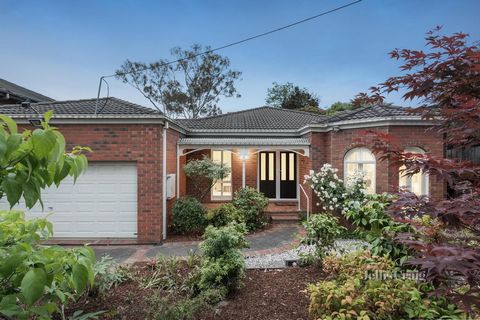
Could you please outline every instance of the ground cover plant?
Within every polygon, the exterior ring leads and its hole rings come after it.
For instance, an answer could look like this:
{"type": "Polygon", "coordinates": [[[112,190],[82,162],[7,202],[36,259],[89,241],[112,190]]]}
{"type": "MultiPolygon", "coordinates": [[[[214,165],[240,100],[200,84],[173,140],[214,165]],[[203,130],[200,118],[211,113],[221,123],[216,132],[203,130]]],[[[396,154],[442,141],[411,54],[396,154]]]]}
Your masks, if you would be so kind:
{"type": "Polygon", "coordinates": [[[368,320],[373,319],[383,320],[406,319],[467,319],[467,315],[444,298],[430,298],[428,294],[431,288],[428,284],[415,281],[406,277],[396,276],[398,272],[393,261],[385,257],[374,256],[369,251],[359,251],[339,257],[335,256],[324,257],[323,269],[328,278],[308,286],[308,291],[310,295],[310,315],[315,319],[333,320],[354,319],[368,320]]]}

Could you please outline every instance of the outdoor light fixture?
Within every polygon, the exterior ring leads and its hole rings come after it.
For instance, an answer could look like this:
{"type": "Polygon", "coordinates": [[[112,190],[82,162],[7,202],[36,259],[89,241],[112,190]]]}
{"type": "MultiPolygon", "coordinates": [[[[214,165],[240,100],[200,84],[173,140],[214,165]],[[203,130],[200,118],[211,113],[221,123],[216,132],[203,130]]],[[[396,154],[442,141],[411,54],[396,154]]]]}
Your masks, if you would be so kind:
{"type": "Polygon", "coordinates": [[[241,149],[239,153],[240,157],[242,160],[246,160],[248,157],[248,149],[241,149]]]}

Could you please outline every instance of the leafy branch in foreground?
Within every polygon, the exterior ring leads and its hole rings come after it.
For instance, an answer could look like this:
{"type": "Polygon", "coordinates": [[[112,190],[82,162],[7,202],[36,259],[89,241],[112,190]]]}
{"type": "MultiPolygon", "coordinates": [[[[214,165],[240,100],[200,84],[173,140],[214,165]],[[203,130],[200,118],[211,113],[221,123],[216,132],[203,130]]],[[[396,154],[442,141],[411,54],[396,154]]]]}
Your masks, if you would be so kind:
{"type": "MultiPolygon", "coordinates": [[[[447,183],[457,191],[453,198],[441,200],[430,199],[405,192],[400,193],[398,200],[391,205],[388,212],[397,220],[408,223],[414,231],[400,235],[397,240],[415,250],[416,254],[409,262],[426,273],[426,277],[435,287],[434,294],[451,298],[468,312],[479,312],[480,299],[480,167],[468,162],[434,157],[428,153],[424,155],[405,152],[392,135],[370,132],[375,137],[375,152],[398,168],[404,166],[403,174],[409,176],[419,172],[436,176],[447,183]]],[[[370,89],[370,93],[360,93],[353,102],[357,105],[383,103],[386,95],[392,92],[403,91],[405,100],[420,100],[421,106],[411,111],[433,122],[434,126],[429,130],[434,130],[444,137],[447,147],[455,150],[480,145],[480,48],[477,41],[469,45],[467,34],[440,35],[438,27],[427,34],[426,43],[429,51],[402,49],[396,49],[390,53],[392,59],[403,60],[403,65],[399,68],[405,73],[399,76],[390,77],[384,82],[370,89]]]]}
{"type": "MultiPolygon", "coordinates": [[[[96,259],[93,250],[86,246],[81,248],[68,250],[58,246],[46,246],[41,244],[41,240],[52,236],[53,225],[45,219],[26,220],[23,211],[0,211],[0,317],[6,317],[10,319],[51,319],[52,314],[62,311],[66,304],[85,291],[87,287],[92,286],[94,281],[93,264],[96,259]]],[[[23,198],[27,207],[32,208],[36,203],[41,202],[41,191],[54,184],[58,186],[69,174],[76,180],[87,167],[87,160],[83,152],[91,149],[83,147],[75,147],[71,152],[65,153],[65,139],[59,131],[49,125],[53,112],[45,112],[42,127],[32,131],[28,130],[18,133],[17,125],[11,118],[0,114],[1,123],[0,128],[0,198],[6,197],[12,208],[23,198]]]]}

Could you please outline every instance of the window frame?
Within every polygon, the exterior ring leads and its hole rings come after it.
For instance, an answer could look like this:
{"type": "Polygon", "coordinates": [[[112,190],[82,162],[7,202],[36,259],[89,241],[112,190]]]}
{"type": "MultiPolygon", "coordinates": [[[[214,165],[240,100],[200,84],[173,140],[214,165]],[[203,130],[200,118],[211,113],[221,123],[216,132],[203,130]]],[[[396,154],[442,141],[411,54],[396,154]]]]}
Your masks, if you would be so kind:
{"type": "MultiPolygon", "coordinates": [[[[419,196],[430,196],[430,182],[429,175],[420,172],[416,174],[421,175],[420,179],[421,183],[420,189],[422,190],[422,194],[418,194],[412,191],[412,176],[408,177],[402,175],[400,171],[404,166],[400,166],[398,174],[398,185],[399,189],[403,189],[413,193],[419,196]],[[402,177],[405,177],[406,182],[410,181],[410,185],[402,185],[402,177]]],[[[411,153],[426,154],[426,151],[422,148],[416,146],[412,146],[404,149],[404,153],[411,153]]]]}
{"type": "Polygon", "coordinates": [[[364,147],[356,147],[347,151],[344,156],[344,183],[348,183],[347,182],[349,176],[348,167],[349,164],[357,164],[355,165],[364,164],[373,164],[374,168],[372,174],[372,194],[376,194],[376,168],[377,170],[376,161],[376,157],[368,148],[364,147]],[[349,161],[347,160],[348,156],[354,152],[359,152],[358,158],[361,160],[349,161]],[[374,160],[366,160],[363,156],[364,152],[366,152],[372,156],[374,160]]]}
{"type": "MultiPolygon", "coordinates": [[[[217,181],[212,187],[211,192],[211,200],[214,201],[219,201],[232,200],[233,198],[233,186],[232,177],[233,175],[231,170],[230,175],[230,180],[226,180],[225,178],[217,181]],[[232,191],[231,190],[230,195],[224,195],[224,192],[223,187],[224,183],[229,183],[232,191]],[[218,184],[222,185],[221,186],[221,195],[214,195],[214,187],[218,184]]],[[[232,170],[232,159],[233,153],[231,150],[217,149],[211,149],[211,153],[210,155],[213,162],[213,153],[216,152],[221,152],[221,164],[226,165],[232,170]],[[230,155],[230,163],[226,164],[224,161],[224,153],[229,151],[230,155]]]]}

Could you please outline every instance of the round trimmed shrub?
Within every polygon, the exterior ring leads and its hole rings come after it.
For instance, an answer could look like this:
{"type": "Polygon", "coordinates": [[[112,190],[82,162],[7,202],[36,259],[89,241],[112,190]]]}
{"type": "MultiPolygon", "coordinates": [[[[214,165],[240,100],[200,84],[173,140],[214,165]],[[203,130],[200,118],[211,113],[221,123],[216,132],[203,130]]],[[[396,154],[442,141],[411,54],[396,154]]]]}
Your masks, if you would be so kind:
{"type": "Polygon", "coordinates": [[[177,200],[174,205],[172,209],[172,221],[171,225],[174,231],[181,234],[190,233],[201,233],[205,229],[206,223],[206,211],[200,202],[196,198],[190,197],[186,197],[177,200]]]}
{"type": "Polygon", "coordinates": [[[261,193],[255,189],[250,187],[246,187],[248,188],[243,188],[235,192],[234,198],[232,204],[240,211],[244,218],[245,223],[248,231],[252,231],[264,227],[267,223],[267,219],[264,211],[268,204],[268,199],[261,193]]]}
{"type": "Polygon", "coordinates": [[[242,214],[232,203],[227,203],[209,211],[208,210],[207,217],[207,223],[216,227],[226,226],[228,224],[232,222],[236,222],[240,223],[244,221],[242,214]]]}

